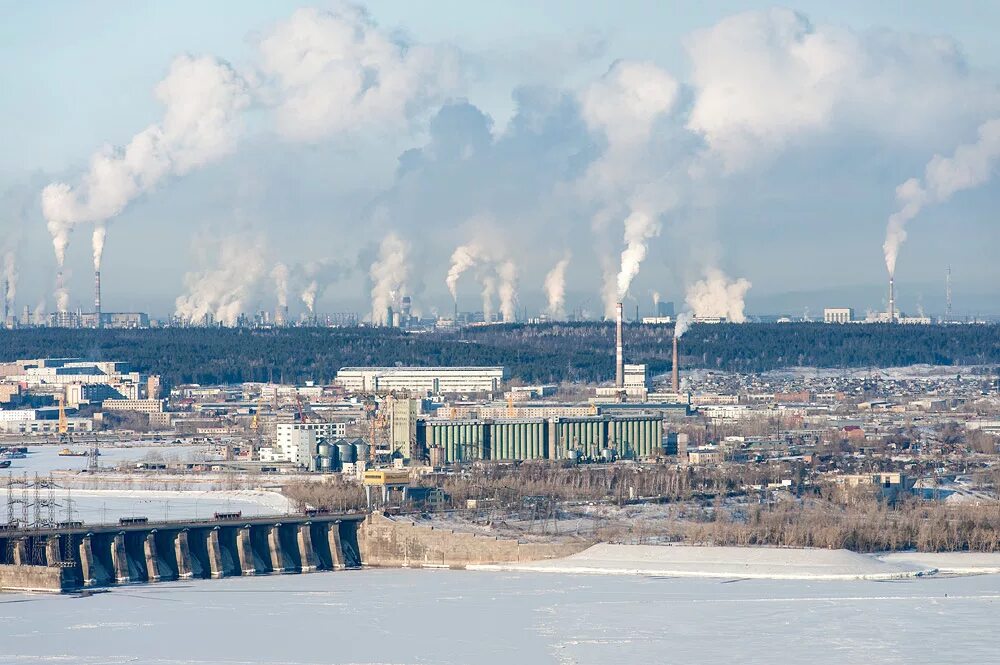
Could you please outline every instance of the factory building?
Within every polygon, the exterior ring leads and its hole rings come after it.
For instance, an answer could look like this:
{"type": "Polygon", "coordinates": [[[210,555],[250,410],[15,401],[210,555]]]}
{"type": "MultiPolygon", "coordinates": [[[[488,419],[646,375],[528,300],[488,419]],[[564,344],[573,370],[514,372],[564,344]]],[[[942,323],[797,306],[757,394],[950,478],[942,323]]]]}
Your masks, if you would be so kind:
{"type": "Polygon", "coordinates": [[[310,467],[320,445],[346,436],[346,422],[322,422],[320,423],[277,423],[275,434],[275,445],[270,448],[262,448],[260,452],[261,462],[289,462],[297,465],[310,467]]]}
{"type": "Polygon", "coordinates": [[[854,310],[851,308],[824,308],[824,323],[831,324],[837,324],[850,323],[854,321],[854,310]]]}
{"type": "Polygon", "coordinates": [[[418,444],[428,450],[433,463],[437,457],[441,463],[467,462],[476,460],[519,461],[538,459],[641,459],[653,457],[662,451],[662,417],[645,415],[622,417],[596,416],[569,418],[533,419],[463,420],[418,420],[416,430],[418,444]]]}
{"type": "Polygon", "coordinates": [[[390,407],[390,440],[392,452],[399,455],[404,459],[410,459],[418,456],[416,442],[416,432],[417,422],[421,413],[421,400],[409,398],[392,400],[390,407]]]}
{"type": "Polygon", "coordinates": [[[351,392],[373,393],[386,393],[394,391],[425,395],[432,394],[479,394],[499,392],[501,384],[507,377],[505,368],[501,367],[345,367],[338,372],[334,383],[351,392]]]}
{"type": "Polygon", "coordinates": [[[102,402],[102,410],[107,411],[129,411],[149,414],[152,413],[159,413],[164,411],[164,401],[157,399],[107,399],[102,402]]]}

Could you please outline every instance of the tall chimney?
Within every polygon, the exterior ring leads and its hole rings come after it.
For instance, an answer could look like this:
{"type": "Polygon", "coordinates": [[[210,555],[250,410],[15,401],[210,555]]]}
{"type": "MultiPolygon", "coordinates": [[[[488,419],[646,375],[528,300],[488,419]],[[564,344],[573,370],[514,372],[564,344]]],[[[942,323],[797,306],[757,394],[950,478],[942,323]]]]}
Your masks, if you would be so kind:
{"type": "Polygon", "coordinates": [[[101,284],[100,271],[95,271],[95,302],[94,306],[95,316],[95,327],[99,328],[103,327],[101,308],[101,284]]]}
{"type": "Polygon", "coordinates": [[[672,361],[672,390],[675,394],[679,392],[679,365],[678,342],[678,338],[673,336],[672,361]]]}
{"type": "Polygon", "coordinates": [[[623,304],[619,302],[616,306],[616,388],[621,389],[624,387],[624,365],[623,342],[623,304]]]}
{"type": "Polygon", "coordinates": [[[890,324],[891,323],[895,322],[896,318],[895,313],[894,288],[894,276],[890,274],[889,287],[888,316],[890,324]]]}
{"type": "Polygon", "coordinates": [[[0,323],[0,327],[4,326],[6,325],[9,313],[9,306],[10,304],[8,300],[7,295],[9,291],[9,280],[5,279],[3,286],[3,291],[2,296],[4,304],[3,311],[3,319],[0,323]]]}

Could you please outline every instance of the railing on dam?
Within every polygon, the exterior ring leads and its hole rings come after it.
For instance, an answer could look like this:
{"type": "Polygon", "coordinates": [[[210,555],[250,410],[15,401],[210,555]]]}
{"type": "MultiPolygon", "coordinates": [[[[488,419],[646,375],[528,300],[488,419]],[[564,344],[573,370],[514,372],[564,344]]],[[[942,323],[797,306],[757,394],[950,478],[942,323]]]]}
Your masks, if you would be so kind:
{"type": "Polygon", "coordinates": [[[357,514],[294,515],[206,520],[180,520],[159,522],[89,525],[70,523],[53,528],[0,531],[0,589],[61,591],[121,584],[186,579],[307,572],[358,567],[361,563],[357,530],[365,516],[357,514]]]}

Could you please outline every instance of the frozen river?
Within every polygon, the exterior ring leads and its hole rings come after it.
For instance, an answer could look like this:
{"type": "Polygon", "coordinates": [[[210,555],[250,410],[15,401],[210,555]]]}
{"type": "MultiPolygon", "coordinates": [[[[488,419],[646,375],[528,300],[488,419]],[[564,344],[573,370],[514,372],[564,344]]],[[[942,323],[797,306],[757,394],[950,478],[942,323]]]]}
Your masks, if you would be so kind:
{"type": "MultiPolygon", "coordinates": [[[[160,445],[140,445],[116,447],[104,446],[100,448],[100,467],[112,467],[122,462],[156,461],[163,462],[202,461],[220,458],[209,453],[209,447],[202,445],[176,445],[164,443],[160,445]]],[[[58,452],[65,447],[75,451],[84,451],[91,443],[73,443],[66,445],[27,446],[29,451],[26,458],[11,460],[11,467],[2,471],[4,475],[10,473],[14,475],[35,474],[46,475],[54,471],[84,471],[87,467],[89,460],[85,457],[61,457],[58,452]]]]}
{"type": "MultiPolygon", "coordinates": [[[[294,506],[278,493],[254,490],[209,490],[211,483],[203,483],[206,487],[181,491],[161,489],[59,489],[55,491],[56,521],[81,520],[89,524],[117,521],[121,517],[147,517],[152,520],[199,518],[211,517],[214,512],[241,512],[245,515],[270,515],[291,512],[294,506]]],[[[111,468],[122,462],[156,461],[161,462],[202,461],[217,459],[206,446],[183,446],[164,444],[123,447],[105,447],[101,448],[100,465],[111,468]]],[[[8,475],[17,478],[26,473],[32,480],[34,475],[47,476],[51,472],[80,472],[87,468],[87,457],[61,457],[57,454],[64,446],[30,446],[27,458],[12,460],[11,468],[0,471],[4,484],[8,475]]],[[[67,477],[57,474],[55,483],[65,486],[67,477]]],[[[85,449],[85,443],[67,446],[75,450],[85,449]]],[[[86,483],[85,475],[72,478],[75,482],[86,483]]],[[[155,476],[150,476],[150,482],[155,484],[155,476]]]]}
{"type": "Polygon", "coordinates": [[[1000,638],[995,629],[1000,610],[1000,576],[922,578],[903,581],[807,582],[803,581],[581,576],[564,574],[413,570],[368,570],[125,587],[87,598],[0,595],[0,663],[60,662],[67,665],[135,663],[158,665],[306,665],[334,663],[552,664],[657,663],[809,663],[813,665],[863,663],[1000,663],[1000,638]]]}

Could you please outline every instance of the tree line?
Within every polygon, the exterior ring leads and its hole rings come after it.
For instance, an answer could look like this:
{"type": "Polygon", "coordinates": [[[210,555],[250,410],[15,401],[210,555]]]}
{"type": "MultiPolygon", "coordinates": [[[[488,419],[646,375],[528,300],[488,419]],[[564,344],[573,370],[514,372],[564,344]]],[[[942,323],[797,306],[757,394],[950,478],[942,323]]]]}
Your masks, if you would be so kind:
{"type": "MultiPolygon", "coordinates": [[[[597,382],[613,378],[614,330],[611,323],[552,323],[535,325],[515,324],[467,328],[459,331],[410,334],[397,329],[347,328],[281,328],[277,329],[171,328],[140,330],[79,330],[52,328],[0,330],[0,361],[42,357],[78,357],[129,362],[135,370],[160,374],[167,385],[233,383],[248,381],[330,381],[341,367],[375,365],[504,365],[513,378],[524,382],[597,382]]],[[[758,372],[792,366],[835,368],[900,366],[921,363],[956,366],[1000,363],[1000,325],[835,325],[800,323],[778,324],[742,324],[695,324],[681,339],[681,367],[744,372],[758,372]]],[[[673,326],[629,324],[625,332],[627,361],[647,364],[653,374],[670,370],[673,326]]]]}

